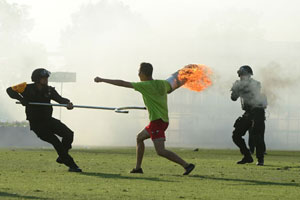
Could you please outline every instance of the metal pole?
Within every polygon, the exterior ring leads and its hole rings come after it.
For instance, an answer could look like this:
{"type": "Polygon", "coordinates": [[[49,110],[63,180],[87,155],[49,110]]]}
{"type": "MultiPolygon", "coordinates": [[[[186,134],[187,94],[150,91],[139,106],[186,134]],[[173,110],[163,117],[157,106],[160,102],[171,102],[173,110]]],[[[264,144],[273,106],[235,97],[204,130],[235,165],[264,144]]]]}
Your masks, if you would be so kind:
{"type": "MultiPolygon", "coordinates": [[[[73,105],[74,108],[81,108],[96,109],[109,110],[113,110],[118,113],[126,113],[130,112],[128,110],[136,109],[139,110],[146,110],[146,107],[131,106],[121,107],[105,107],[95,106],[77,105],[73,105]]],[[[29,102],[29,105],[46,106],[66,107],[67,107],[67,104],[59,104],[43,103],[33,102],[29,102]]],[[[16,102],[17,104],[21,104],[20,102],[16,102]]]]}

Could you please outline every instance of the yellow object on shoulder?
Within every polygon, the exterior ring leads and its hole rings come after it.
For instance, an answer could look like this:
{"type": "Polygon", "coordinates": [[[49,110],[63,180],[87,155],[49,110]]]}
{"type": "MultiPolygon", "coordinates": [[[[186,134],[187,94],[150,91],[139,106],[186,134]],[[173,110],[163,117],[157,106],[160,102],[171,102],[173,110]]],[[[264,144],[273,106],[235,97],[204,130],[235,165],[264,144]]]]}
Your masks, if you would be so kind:
{"type": "Polygon", "coordinates": [[[27,87],[27,83],[25,82],[22,83],[14,86],[12,86],[12,90],[19,93],[23,93],[26,87],[27,87]]]}

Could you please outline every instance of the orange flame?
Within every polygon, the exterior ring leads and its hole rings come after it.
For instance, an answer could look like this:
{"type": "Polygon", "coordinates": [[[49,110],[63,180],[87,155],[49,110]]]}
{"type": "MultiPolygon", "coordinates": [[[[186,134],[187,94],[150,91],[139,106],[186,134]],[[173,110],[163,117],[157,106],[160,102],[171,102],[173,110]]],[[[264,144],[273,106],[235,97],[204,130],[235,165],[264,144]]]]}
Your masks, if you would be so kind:
{"type": "Polygon", "coordinates": [[[184,81],[185,83],[183,87],[187,88],[191,90],[199,92],[205,89],[211,85],[212,85],[212,81],[210,77],[212,74],[212,70],[206,66],[205,65],[195,64],[190,64],[186,66],[183,69],[179,70],[178,77],[178,78],[180,81],[184,81]]]}

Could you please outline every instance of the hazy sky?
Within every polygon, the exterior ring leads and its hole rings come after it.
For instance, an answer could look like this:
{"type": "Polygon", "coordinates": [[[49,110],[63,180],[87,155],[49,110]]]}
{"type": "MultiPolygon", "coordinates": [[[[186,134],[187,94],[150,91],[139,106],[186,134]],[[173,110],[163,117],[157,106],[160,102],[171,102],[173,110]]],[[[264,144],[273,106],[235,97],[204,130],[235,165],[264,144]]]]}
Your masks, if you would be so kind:
{"type": "MultiPolygon", "coordinates": [[[[192,31],[198,28],[199,22],[212,19],[227,15],[231,12],[239,13],[242,16],[244,12],[248,12],[255,13],[260,19],[258,26],[264,31],[264,39],[271,41],[300,41],[300,14],[299,10],[300,4],[299,0],[253,0],[251,1],[241,0],[154,0],[120,0],[134,12],[141,16],[150,26],[157,28],[164,28],[167,26],[171,29],[177,26],[182,27],[181,31],[192,31]]],[[[100,0],[7,0],[11,3],[16,3],[28,6],[30,15],[35,22],[34,28],[30,34],[31,40],[44,44],[49,51],[56,51],[59,46],[60,33],[65,27],[71,23],[71,14],[78,11],[81,5],[91,2],[94,3],[100,0]]],[[[111,0],[105,0],[109,2],[116,2],[111,0]]]]}

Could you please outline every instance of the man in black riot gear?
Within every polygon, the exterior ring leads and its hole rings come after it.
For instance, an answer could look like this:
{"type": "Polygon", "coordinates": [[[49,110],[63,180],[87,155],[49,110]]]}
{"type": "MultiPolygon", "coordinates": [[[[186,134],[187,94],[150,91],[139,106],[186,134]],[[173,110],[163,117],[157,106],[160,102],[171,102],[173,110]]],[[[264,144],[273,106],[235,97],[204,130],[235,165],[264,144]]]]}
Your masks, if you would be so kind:
{"type": "Polygon", "coordinates": [[[29,102],[48,103],[53,100],[61,104],[67,104],[67,109],[73,109],[73,105],[70,100],[62,97],[58,94],[54,87],[48,86],[48,78],[51,74],[47,69],[39,68],[33,71],[31,78],[34,83],[30,84],[24,83],[11,87],[7,88],[7,93],[11,98],[19,100],[24,107],[25,105],[26,118],[29,122],[30,128],[40,139],[49,143],[53,145],[58,154],[57,163],[64,164],[69,167],[69,172],[80,172],[82,171],[76,164],[73,159],[69,154],[68,151],[72,148],[72,144],[74,135],[73,131],[60,121],[52,117],[53,110],[52,106],[48,106],[30,105],[29,102]],[[60,136],[62,138],[61,142],[56,135],[60,136]]]}
{"type": "Polygon", "coordinates": [[[249,131],[249,135],[253,138],[256,149],[256,156],[258,160],[257,165],[262,166],[264,165],[264,153],[265,149],[264,142],[265,120],[265,109],[267,106],[267,101],[266,96],[261,93],[261,83],[251,78],[253,74],[252,68],[247,65],[243,65],[245,66],[241,66],[237,72],[240,79],[236,81],[233,85],[231,89],[231,100],[236,101],[239,97],[242,105],[242,109],[246,112],[235,121],[233,134],[232,137],[233,141],[239,148],[244,157],[239,162],[238,160],[237,164],[241,164],[252,163],[253,159],[249,150],[243,138],[247,131],[249,131]]]}

